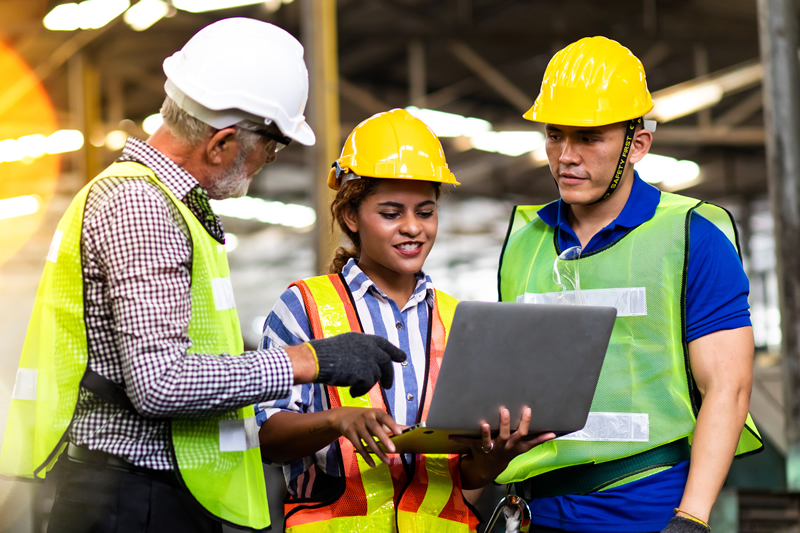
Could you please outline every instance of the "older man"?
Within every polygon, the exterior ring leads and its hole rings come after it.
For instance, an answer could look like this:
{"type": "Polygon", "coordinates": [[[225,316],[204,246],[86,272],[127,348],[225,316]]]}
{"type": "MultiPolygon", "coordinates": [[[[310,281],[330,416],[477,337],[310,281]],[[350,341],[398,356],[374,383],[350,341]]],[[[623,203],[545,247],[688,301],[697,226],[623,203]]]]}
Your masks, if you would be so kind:
{"type": "Polygon", "coordinates": [[[164,63],[167,97],[162,108],[164,124],[147,142],[129,138],[121,158],[78,194],[59,224],[45,268],[18,373],[0,464],[2,474],[43,478],[64,449],[63,470],[48,528],[52,531],[220,531],[220,522],[261,529],[269,525],[253,404],[287,395],[292,385],[314,381],[350,387],[354,395],[364,394],[376,381],[392,383],[392,361],[404,361],[405,354],[380,337],[353,334],[280,349],[244,352],[224,248],[225,234],[208,201],[244,195],[252,176],[292,140],[311,146],[315,136],[302,115],[309,90],[302,45],[279,27],[249,19],[226,19],[204,28],[164,63]]]}

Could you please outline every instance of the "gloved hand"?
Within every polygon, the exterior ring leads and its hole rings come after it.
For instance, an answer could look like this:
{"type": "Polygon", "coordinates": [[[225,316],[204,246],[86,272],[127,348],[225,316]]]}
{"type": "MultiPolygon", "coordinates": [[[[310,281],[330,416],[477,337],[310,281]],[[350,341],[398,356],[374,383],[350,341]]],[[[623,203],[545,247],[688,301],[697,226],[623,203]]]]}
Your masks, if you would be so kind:
{"type": "Polygon", "coordinates": [[[393,383],[393,371],[392,362],[405,362],[406,354],[381,336],[351,332],[327,338],[311,340],[309,343],[315,352],[318,364],[319,371],[315,382],[338,386],[350,386],[350,395],[357,397],[367,393],[378,380],[384,388],[390,388],[393,383]]]}
{"type": "Polygon", "coordinates": [[[682,516],[674,516],[669,522],[667,526],[661,533],[710,533],[711,529],[705,526],[699,522],[682,516]]]}

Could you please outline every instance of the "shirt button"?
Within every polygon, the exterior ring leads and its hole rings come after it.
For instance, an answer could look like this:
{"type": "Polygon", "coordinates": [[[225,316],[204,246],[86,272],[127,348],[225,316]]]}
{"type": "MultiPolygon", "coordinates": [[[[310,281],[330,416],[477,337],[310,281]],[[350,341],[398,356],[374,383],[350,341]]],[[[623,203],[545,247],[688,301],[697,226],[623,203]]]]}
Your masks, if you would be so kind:
{"type": "Polygon", "coordinates": [[[409,401],[413,401],[414,397],[414,395],[410,393],[407,396],[407,400],[409,401]]]}
{"type": "Polygon", "coordinates": [[[401,365],[403,366],[407,366],[408,365],[408,361],[407,360],[403,360],[405,361],[402,361],[401,365]]]}
{"type": "Polygon", "coordinates": [[[403,324],[401,322],[397,322],[396,324],[396,328],[399,330],[401,330],[403,328],[403,324]]]}

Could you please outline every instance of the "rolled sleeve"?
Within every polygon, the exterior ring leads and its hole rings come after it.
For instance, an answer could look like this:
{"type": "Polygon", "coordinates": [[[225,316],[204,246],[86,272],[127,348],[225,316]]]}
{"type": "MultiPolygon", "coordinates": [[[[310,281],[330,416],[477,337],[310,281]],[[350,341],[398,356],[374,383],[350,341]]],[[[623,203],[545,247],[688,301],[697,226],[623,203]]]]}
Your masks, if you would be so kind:
{"type": "MultiPolygon", "coordinates": [[[[261,344],[261,349],[271,349],[300,344],[311,339],[310,326],[300,292],[296,287],[291,287],[285,291],[273,307],[265,322],[261,344]]],[[[256,405],[257,420],[265,421],[274,414],[281,411],[300,413],[317,412],[321,406],[315,401],[323,392],[319,384],[299,384],[291,387],[290,391],[279,399],[262,402],[256,405]]]]}

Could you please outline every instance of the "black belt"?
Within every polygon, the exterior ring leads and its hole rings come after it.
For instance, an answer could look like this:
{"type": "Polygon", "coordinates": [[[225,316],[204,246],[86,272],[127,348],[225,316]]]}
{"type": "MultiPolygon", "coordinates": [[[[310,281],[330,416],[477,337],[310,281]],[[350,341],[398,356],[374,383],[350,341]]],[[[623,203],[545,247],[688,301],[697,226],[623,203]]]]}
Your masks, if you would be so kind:
{"type": "Polygon", "coordinates": [[[690,447],[687,437],[632,456],[602,463],[594,463],[571,466],[548,472],[525,480],[520,488],[525,492],[517,491],[529,498],[538,498],[578,494],[587,494],[601,489],[626,478],[652,469],[667,466],[673,466],[690,458],[690,447]]]}
{"type": "Polygon", "coordinates": [[[96,468],[120,471],[147,476],[157,480],[177,486],[181,486],[177,476],[173,471],[168,471],[156,470],[137,466],[119,457],[97,450],[89,450],[88,448],[69,443],[67,449],[67,458],[72,462],[91,466],[96,468]]]}

